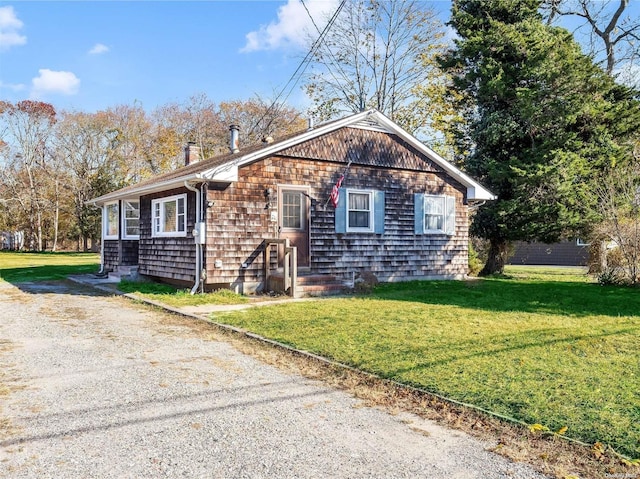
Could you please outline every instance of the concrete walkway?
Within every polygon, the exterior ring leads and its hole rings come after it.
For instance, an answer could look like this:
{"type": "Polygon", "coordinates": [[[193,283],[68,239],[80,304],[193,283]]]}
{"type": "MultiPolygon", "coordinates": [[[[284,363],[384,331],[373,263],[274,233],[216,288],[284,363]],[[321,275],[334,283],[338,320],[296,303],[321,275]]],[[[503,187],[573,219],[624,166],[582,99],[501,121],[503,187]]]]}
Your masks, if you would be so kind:
{"type": "Polygon", "coordinates": [[[105,292],[116,294],[120,294],[127,297],[141,301],[175,312],[207,319],[211,313],[242,310],[256,307],[297,302],[314,301],[321,300],[321,298],[296,298],[284,297],[276,299],[274,298],[256,299],[247,303],[223,305],[209,304],[190,306],[174,307],[133,294],[126,294],[118,292],[117,287],[119,279],[107,278],[100,278],[93,275],[73,275],[68,278],[77,283],[94,287],[105,292]]]}

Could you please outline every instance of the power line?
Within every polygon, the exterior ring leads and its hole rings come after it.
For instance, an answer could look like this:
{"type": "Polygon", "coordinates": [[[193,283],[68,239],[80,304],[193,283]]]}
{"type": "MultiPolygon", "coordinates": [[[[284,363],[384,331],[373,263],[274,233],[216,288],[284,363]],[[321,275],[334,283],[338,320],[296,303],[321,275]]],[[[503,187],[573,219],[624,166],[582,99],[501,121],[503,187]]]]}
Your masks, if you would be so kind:
{"type": "MultiPolygon", "coordinates": [[[[251,129],[251,133],[265,119],[268,114],[272,112],[280,99],[291,83],[292,84],[282,103],[286,101],[297,84],[308,66],[312,58],[336,20],[339,14],[348,0],[342,0],[327,24],[313,44],[310,49],[284,86],[259,120],[254,125],[251,129]]],[[[266,126],[267,129],[273,121],[272,118],[266,126]]],[[[318,28],[312,18],[313,25],[318,28]]],[[[302,2],[306,9],[306,5],[302,2]]]]}
{"type": "MultiPolygon", "coordinates": [[[[333,63],[337,68],[342,78],[347,85],[350,81],[348,76],[341,67],[340,63],[335,57],[331,47],[326,50],[333,61],[333,63]]],[[[315,22],[304,0],[300,0],[317,32],[322,36],[322,33],[315,22]]],[[[327,69],[335,82],[339,85],[340,81],[336,77],[333,70],[330,68],[327,69]]],[[[356,48],[358,48],[358,44],[356,44],[356,48]]]]}

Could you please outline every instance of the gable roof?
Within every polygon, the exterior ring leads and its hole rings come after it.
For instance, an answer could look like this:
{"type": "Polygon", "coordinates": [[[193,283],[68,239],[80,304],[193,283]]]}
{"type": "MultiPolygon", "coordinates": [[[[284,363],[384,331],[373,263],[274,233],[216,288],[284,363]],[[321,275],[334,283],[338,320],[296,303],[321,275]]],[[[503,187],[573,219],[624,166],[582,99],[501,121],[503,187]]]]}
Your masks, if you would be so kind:
{"type": "Polygon", "coordinates": [[[320,125],[314,128],[282,138],[270,144],[261,144],[246,148],[238,153],[231,153],[200,161],[154,177],[131,186],[126,187],[90,200],[90,204],[99,205],[120,199],[131,198],[184,186],[185,182],[194,183],[205,181],[229,183],[238,180],[238,168],[245,165],[294,147],[300,144],[346,127],[377,131],[396,135],[404,142],[428,158],[450,176],[467,188],[467,199],[472,200],[495,200],[495,195],[393,122],[377,110],[370,110],[320,125]]]}

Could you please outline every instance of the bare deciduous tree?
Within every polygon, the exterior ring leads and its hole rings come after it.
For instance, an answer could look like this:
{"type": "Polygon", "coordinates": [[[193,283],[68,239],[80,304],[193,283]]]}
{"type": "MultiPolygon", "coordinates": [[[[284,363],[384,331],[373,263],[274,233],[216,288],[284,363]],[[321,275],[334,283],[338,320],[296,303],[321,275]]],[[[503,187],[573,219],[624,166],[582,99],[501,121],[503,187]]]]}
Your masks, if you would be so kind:
{"type": "Polygon", "coordinates": [[[627,166],[614,168],[603,176],[602,182],[596,190],[599,202],[599,207],[603,220],[596,228],[596,236],[602,243],[611,245],[610,251],[601,253],[606,255],[606,268],[601,274],[619,276],[617,270],[623,271],[621,281],[633,284],[640,282],[640,153],[640,147],[636,143],[636,156],[635,161],[627,166]]]}
{"type": "Polygon", "coordinates": [[[82,243],[83,250],[88,250],[88,239],[96,241],[100,236],[99,228],[100,218],[98,210],[85,204],[89,199],[105,193],[119,185],[115,161],[115,149],[118,132],[113,126],[105,112],[91,113],[76,112],[64,114],[56,129],[55,144],[55,156],[60,171],[64,176],[63,192],[62,196],[72,211],[75,227],[72,236],[82,243]]]}
{"type": "MultiPolygon", "coordinates": [[[[233,123],[238,124],[242,137],[242,144],[247,145],[260,143],[267,136],[279,137],[300,131],[306,127],[306,122],[299,111],[294,108],[282,104],[272,106],[270,101],[259,98],[252,98],[248,100],[220,102],[219,113],[221,122],[227,127],[233,123]]],[[[229,141],[224,141],[226,147],[229,141]]]]}
{"type": "Polygon", "coordinates": [[[0,107],[0,121],[6,130],[6,138],[11,147],[4,149],[6,156],[3,175],[3,182],[13,199],[19,203],[27,219],[29,231],[28,241],[30,249],[41,251],[43,247],[43,216],[46,212],[44,192],[47,180],[47,162],[49,158],[49,148],[56,117],[56,112],[53,106],[44,102],[25,100],[12,104],[4,101],[0,107]]]}
{"type": "MultiPolygon", "coordinates": [[[[627,13],[630,0],[607,0],[603,1],[587,0],[545,0],[543,10],[546,14],[547,20],[551,23],[563,16],[571,16],[583,19],[590,53],[601,59],[606,72],[611,75],[623,64],[632,65],[636,62],[640,53],[640,17],[635,17],[627,13]]],[[[584,28],[579,28],[577,32],[581,32],[584,28]]]]}
{"type": "Polygon", "coordinates": [[[320,119],[329,119],[345,112],[356,112],[374,107],[411,131],[416,129],[411,119],[415,111],[414,87],[428,81],[431,70],[422,60],[425,55],[432,56],[442,48],[443,28],[435,12],[423,1],[409,1],[349,0],[316,52],[313,60],[314,70],[309,76],[306,89],[313,102],[312,113],[320,119]]]}

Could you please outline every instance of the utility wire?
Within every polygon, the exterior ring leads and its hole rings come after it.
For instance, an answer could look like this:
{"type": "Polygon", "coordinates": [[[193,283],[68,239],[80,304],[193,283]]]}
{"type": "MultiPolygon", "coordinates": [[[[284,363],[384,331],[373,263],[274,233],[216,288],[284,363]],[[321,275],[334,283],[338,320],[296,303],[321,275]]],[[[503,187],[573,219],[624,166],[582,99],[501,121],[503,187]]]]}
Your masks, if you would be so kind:
{"type": "MultiPolygon", "coordinates": [[[[340,62],[336,59],[334,54],[330,46],[327,51],[333,63],[337,68],[342,78],[347,84],[351,82],[348,76],[340,66],[340,62]]],[[[306,5],[305,0],[300,0],[317,32],[321,35],[323,34],[320,30],[306,5]]],[[[329,68],[327,70],[337,85],[341,82],[336,77],[334,73],[333,69],[329,68]]],[[[356,43],[356,49],[358,46],[356,43]]]]}
{"type": "MultiPolygon", "coordinates": [[[[335,22],[339,14],[348,0],[342,0],[327,24],[313,44],[310,49],[282,89],[262,116],[254,125],[251,129],[252,133],[260,123],[265,119],[267,115],[273,111],[290,84],[292,84],[282,103],[286,101],[299,81],[302,75],[308,66],[313,56],[323,41],[329,31],[335,22]]],[[[266,126],[265,131],[270,126],[274,119],[273,117],[266,126]]]]}

